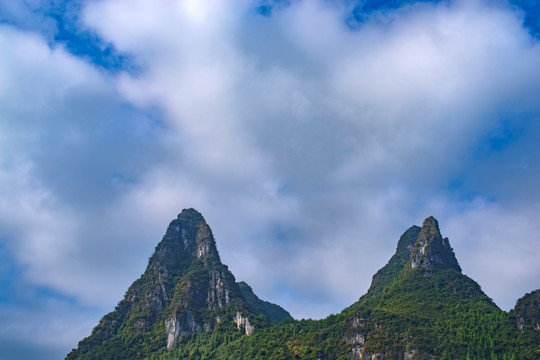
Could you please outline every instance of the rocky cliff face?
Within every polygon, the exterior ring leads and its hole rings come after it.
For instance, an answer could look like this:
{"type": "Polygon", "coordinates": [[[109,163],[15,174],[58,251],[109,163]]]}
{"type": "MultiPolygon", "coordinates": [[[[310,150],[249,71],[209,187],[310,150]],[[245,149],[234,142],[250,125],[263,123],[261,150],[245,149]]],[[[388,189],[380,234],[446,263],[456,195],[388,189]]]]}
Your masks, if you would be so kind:
{"type": "Polygon", "coordinates": [[[437,220],[433,217],[429,217],[424,222],[422,227],[412,248],[409,265],[411,269],[422,268],[429,276],[434,270],[451,269],[462,272],[454,253],[449,243],[448,239],[441,236],[437,220]]]}

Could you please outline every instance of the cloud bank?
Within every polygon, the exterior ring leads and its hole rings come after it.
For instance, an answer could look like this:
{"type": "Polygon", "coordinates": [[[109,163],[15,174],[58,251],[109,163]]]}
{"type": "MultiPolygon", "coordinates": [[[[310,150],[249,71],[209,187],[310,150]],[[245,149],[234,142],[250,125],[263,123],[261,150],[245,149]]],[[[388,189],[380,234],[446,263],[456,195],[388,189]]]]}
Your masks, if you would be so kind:
{"type": "Polygon", "coordinates": [[[411,4],[366,14],[362,23],[350,25],[351,6],[327,1],[302,1],[274,4],[271,13],[264,15],[252,1],[179,1],[111,0],[90,2],[80,11],[81,27],[96,34],[135,64],[136,71],[107,72],[61,47],[49,47],[45,38],[7,25],[0,25],[0,48],[11,49],[0,63],[0,180],[3,201],[0,205],[0,235],[28,284],[56,290],[81,306],[110,310],[126,288],[143,271],[146,260],[172,218],[185,206],[200,209],[213,229],[222,258],[239,280],[246,280],[262,298],[280,303],[296,317],[323,317],[352,303],[368,289],[372,274],[391,257],[400,234],[429,215],[438,217],[443,235],[448,236],[465,273],[477,281],[501,308],[509,310],[519,296],[537,287],[540,264],[539,190],[540,46],[523,25],[522,14],[508,6],[478,1],[411,4]]]}

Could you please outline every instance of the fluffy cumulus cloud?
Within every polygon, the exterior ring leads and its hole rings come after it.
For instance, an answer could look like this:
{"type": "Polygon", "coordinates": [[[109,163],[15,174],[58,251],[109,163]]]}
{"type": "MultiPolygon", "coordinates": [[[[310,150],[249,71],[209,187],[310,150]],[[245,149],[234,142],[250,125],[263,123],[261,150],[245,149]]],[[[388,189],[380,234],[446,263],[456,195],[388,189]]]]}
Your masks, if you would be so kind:
{"type": "Polygon", "coordinates": [[[143,115],[131,110],[106,77],[85,63],[72,57],[62,49],[51,50],[39,37],[4,27],[0,35],[0,47],[11,50],[3,55],[1,70],[2,135],[0,145],[2,153],[0,177],[2,181],[2,236],[12,240],[10,244],[20,261],[26,265],[28,274],[39,283],[54,286],[69,293],[76,287],[90,295],[96,289],[90,290],[77,276],[90,270],[82,259],[93,253],[101,253],[106,242],[102,243],[104,229],[98,224],[120,215],[107,213],[120,189],[130,184],[143,169],[151,152],[152,133],[150,121],[143,115]],[[138,150],[144,150],[147,154],[140,154],[138,150]]]}
{"type": "Polygon", "coordinates": [[[146,260],[171,219],[185,206],[200,209],[214,231],[222,258],[239,280],[246,280],[261,297],[281,304],[297,317],[322,317],[349,305],[367,290],[373,273],[391,257],[400,233],[432,214],[439,219],[444,236],[448,236],[464,269],[503,309],[510,309],[517,298],[539,285],[534,282],[540,273],[540,227],[535,220],[540,208],[540,155],[537,144],[540,137],[540,46],[523,25],[523,14],[503,2],[464,1],[412,4],[363,14],[362,22],[353,22],[349,3],[322,1],[277,2],[263,12],[254,1],[189,1],[112,0],[87,2],[78,15],[79,26],[130,59],[135,70],[109,72],[83,57],[76,57],[61,46],[47,46],[47,39],[4,24],[0,28],[0,48],[11,49],[0,60],[0,122],[1,235],[26,283],[55,290],[79,306],[110,309],[130,283],[143,271],[146,260]]]}
{"type": "MultiPolygon", "coordinates": [[[[85,11],[85,21],[123,52],[134,55],[144,72],[120,77],[119,86],[124,95],[142,106],[154,105],[164,109],[170,160],[166,162],[161,175],[152,177],[155,192],[165,187],[177,188],[178,176],[196,185],[202,207],[218,218],[213,223],[225,258],[259,288],[275,277],[276,290],[305,292],[305,299],[317,298],[308,294],[325,294],[332,304],[346,305],[368,286],[370,274],[386,260],[400,231],[431,213],[449,218],[462,217],[471,199],[500,202],[527,202],[521,209],[527,215],[536,195],[523,197],[521,181],[528,191],[534,191],[528,175],[535,177],[538,102],[540,49],[522,26],[520,16],[506,8],[489,7],[477,2],[414,5],[376,14],[354,31],[343,21],[349,9],[330,2],[298,2],[275,8],[270,18],[258,14],[251,2],[171,2],[115,1],[92,4],[85,11]],[[517,169],[519,176],[496,176],[500,167],[515,167],[516,155],[529,166],[517,169]],[[245,227],[222,225],[234,220],[218,214],[229,208],[245,227]],[[280,264],[266,282],[259,281],[267,265],[280,264]],[[257,255],[258,261],[240,261],[257,255]]],[[[482,256],[469,252],[463,256],[482,256]]],[[[539,273],[533,265],[528,271],[539,273]]]]}

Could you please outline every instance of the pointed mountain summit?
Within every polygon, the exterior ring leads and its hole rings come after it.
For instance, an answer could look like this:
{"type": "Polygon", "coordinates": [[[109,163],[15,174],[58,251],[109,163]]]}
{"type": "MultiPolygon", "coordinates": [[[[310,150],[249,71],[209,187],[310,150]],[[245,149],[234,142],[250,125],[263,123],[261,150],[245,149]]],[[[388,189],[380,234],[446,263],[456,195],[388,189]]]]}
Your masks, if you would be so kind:
{"type": "Polygon", "coordinates": [[[461,268],[458,263],[448,238],[443,238],[440,232],[438,222],[432,215],[426,219],[421,227],[414,225],[402,234],[398,242],[396,251],[387,264],[374,275],[368,293],[364,296],[371,297],[380,293],[384,287],[401,277],[403,274],[411,272],[415,270],[423,272],[424,275],[431,275],[434,271],[447,269],[454,270],[461,273],[461,268]]]}
{"type": "MultiPolygon", "coordinates": [[[[424,359],[431,358],[439,350],[435,350],[432,343],[434,334],[441,336],[436,341],[441,348],[451,348],[454,338],[444,338],[447,329],[455,328],[482,331],[478,324],[474,324],[474,317],[478,314],[495,317],[502,313],[476,282],[463,274],[448,239],[442,237],[437,220],[431,216],[424,221],[422,227],[412,226],[401,236],[395,253],[387,264],[374,275],[370,289],[356,304],[349,308],[354,315],[349,319],[348,331],[352,334],[348,337],[353,348],[353,354],[355,359],[374,358],[388,359],[417,358],[424,359]],[[460,318],[454,315],[455,310],[460,309],[460,318]],[[364,324],[360,330],[356,324],[364,324]]],[[[455,357],[448,353],[449,358],[466,358],[468,348],[455,348],[455,357]]],[[[490,355],[478,352],[480,359],[490,355]]]]}
{"type": "Polygon", "coordinates": [[[168,259],[196,258],[201,259],[207,267],[212,264],[221,262],[211,230],[202,215],[197,211],[193,209],[184,209],[170,224],[163,239],[158,245],[154,254],[150,260],[151,264],[156,262],[166,264],[168,259]]]}
{"type": "Polygon", "coordinates": [[[149,351],[160,351],[173,348],[182,337],[190,334],[219,332],[223,329],[236,328],[247,335],[251,335],[257,328],[268,326],[270,321],[259,315],[245,299],[232,273],[221,262],[212,231],[200,213],[193,209],[184,209],[170,224],[163,238],[156,247],[142,276],[129,287],[124,298],[116,307],[114,311],[106,315],[93,330],[90,336],[79,343],[78,347],[68,355],[67,359],[92,359],[141,358],[141,354],[149,351]]]}
{"type": "Polygon", "coordinates": [[[440,232],[437,220],[432,216],[427,218],[424,222],[420,232],[412,249],[410,261],[410,269],[420,268],[424,270],[429,274],[436,270],[451,269],[461,272],[461,268],[458,263],[452,248],[451,247],[448,238],[443,238],[440,232]]]}
{"type": "Polygon", "coordinates": [[[459,289],[465,290],[463,295],[479,296],[483,299],[488,299],[475,282],[461,273],[461,269],[448,239],[442,237],[437,220],[430,215],[423,223],[422,227],[414,226],[410,227],[399,239],[396,251],[387,264],[373,276],[372,283],[367,293],[361,298],[362,302],[375,300],[380,301],[387,296],[381,298],[380,295],[392,293],[401,288],[407,287],[409,292],[416,288],[423,287],[435,281],[439,282],[437,286],[442,289],[446,289],[454,295],[459,295],[459,289]],[[434,279],[426,282],[425,277],[433,277],[434,279]],[[441,287],[444,283],[447,286],[441,287]]]}

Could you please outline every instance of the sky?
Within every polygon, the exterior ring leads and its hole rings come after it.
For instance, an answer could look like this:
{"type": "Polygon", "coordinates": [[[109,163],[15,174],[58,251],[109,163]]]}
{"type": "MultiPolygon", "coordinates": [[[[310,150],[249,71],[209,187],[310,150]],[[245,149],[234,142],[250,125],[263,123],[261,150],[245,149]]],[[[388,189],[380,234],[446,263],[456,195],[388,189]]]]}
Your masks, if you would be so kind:
{"type": "Polygon", "coordinates": [[[0,3],[0,360],[63,358],[121,299],[130,284],[139,277],[170,222],[185,207],[199,210],[212,228],[221,257],[238,280],[247,281],[261,298],[280,304],[296,318],[321,318],[340,311],[366,293],[373,275],[392,256],[401,233],[432,215],[438,218],[442,234],[448,236],[461,266],[503,310],[510,310],[518,298],[540,286],[540,91],[540,6],[528,0],[457,1],[247,0],[9,0],[0,3]]]}

